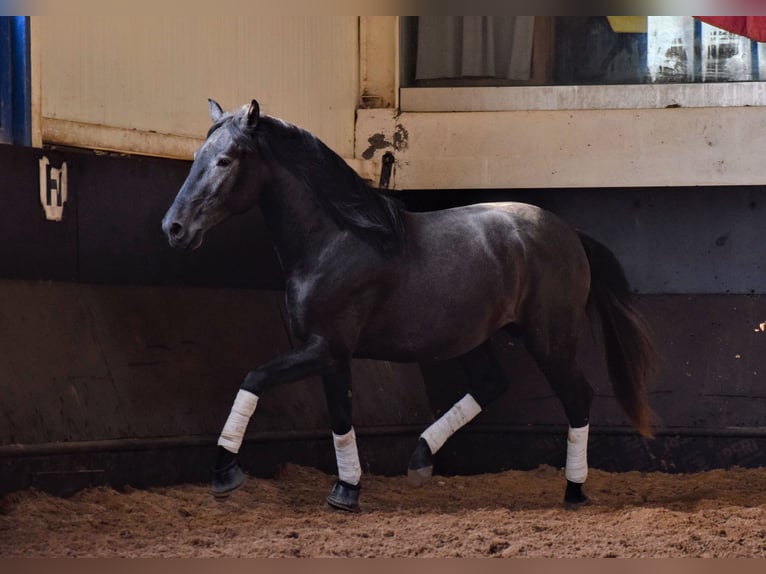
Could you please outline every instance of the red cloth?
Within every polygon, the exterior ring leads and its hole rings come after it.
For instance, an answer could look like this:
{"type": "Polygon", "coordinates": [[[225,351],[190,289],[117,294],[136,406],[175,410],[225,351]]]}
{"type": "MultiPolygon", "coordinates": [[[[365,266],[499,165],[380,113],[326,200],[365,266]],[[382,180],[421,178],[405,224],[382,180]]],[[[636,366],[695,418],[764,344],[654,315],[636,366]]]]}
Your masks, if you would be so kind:
{"type": "Polygon", "coordinates": [[[711,25],[725,30],[751,39],[760,42],[766,42],[766,16],[695,16],[695,18],[711,25]]]}

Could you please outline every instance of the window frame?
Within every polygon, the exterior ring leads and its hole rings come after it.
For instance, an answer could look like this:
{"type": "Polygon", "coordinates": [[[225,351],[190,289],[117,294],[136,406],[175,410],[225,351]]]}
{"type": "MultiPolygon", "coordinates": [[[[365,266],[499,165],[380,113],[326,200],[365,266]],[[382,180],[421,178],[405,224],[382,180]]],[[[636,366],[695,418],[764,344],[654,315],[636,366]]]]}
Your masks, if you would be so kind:
{"type": "Polygon", "coordinates": [[[766,106],[766,81],[749,81],[747,82],[655,84],[622,84],[600,85],[483,87],[416,87],[400,88],[400,110],[404,112],[450,112],[576,110],[604,110],[613,109],[630,110],[643,109],[766,106]]]}

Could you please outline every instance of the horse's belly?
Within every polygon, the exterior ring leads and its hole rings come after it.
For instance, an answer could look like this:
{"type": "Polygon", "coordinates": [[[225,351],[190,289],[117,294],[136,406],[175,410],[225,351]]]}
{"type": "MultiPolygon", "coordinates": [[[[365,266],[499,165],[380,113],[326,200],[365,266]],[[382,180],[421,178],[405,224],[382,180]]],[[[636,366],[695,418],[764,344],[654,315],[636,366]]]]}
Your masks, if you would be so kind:
{"type": "Polygon", "coordinates": [[[372,358],[405,361],[426,361],[443,360],[464,354],[485,341],[505,325],[514,321],[520,297],[519,274],[512,272],[516,265],[512,259],[504,266],[499,265],[497,258],[475,253],[452,259],[443,258],[414,265],[407,277],[387,294],[371,314],[359,340],[358,351],[372,358]]]}
{"type": "Polygon", "coordinates": [[[364,358],[404,362],[423,362],[444,360],[462,355],[485,341],[505,325],[512,322],[513,318],[510,314],[498,312],[498,307],[476,311],[464,309],[445,307],[443,302],[432,302],[425,308],[417,309],[398,309],[386,314],[381,314],[364,329],[357,344],[355,355],[364,358]]]}

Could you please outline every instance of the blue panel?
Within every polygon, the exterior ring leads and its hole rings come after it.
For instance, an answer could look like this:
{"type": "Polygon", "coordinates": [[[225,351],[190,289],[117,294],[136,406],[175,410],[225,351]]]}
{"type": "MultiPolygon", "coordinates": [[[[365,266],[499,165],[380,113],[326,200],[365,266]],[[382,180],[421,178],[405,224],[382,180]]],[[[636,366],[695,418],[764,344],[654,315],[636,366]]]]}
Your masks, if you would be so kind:
{"type": "Polygon", "coordinates": [[[29,44],[29,18],[21,16],[0,17],[0,143],[11,143],[19,145],[31,145],[31,94],[29,44]]]}
{"type": "Polygon", "coordinates": [[[29,31],[29,17],[15,16],[11,18],[12,66],[12,91],[13,139],[15,144],[31,146],[31,95],[29,31]]]}
{"type": "Polygon", "coordinates": [[[10,17],[0,17],[0,143],[12,143],[12,126],[11,91],[12,79],[11,46],[10,17]]]}

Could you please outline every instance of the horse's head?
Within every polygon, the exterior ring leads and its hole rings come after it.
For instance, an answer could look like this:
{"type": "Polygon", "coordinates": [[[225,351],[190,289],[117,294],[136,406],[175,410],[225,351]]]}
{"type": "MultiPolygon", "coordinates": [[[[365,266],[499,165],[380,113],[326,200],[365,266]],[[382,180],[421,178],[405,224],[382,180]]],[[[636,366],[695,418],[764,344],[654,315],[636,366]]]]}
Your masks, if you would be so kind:
{"type": "Polygon", "coordinates": [[[253,135],[260,117],[259,104],[254,100],[233,114],[225,113],[215,101],[209,99],[210,111],[213,125],[205,141],[196,152],[189,174],[162,221],[162,228],[172,247],[193,250],[201,245],[206,231],[235,213],[241,213],[252,207],[257,199],[258,177],[263,177],[263,173],[259,173],[259,162],[245,162],[246,156],[256,150],[253,135]]]}

